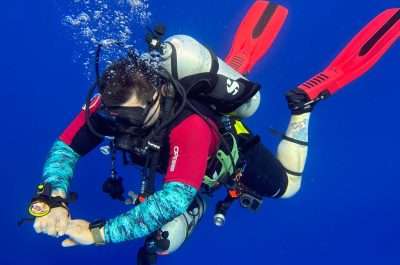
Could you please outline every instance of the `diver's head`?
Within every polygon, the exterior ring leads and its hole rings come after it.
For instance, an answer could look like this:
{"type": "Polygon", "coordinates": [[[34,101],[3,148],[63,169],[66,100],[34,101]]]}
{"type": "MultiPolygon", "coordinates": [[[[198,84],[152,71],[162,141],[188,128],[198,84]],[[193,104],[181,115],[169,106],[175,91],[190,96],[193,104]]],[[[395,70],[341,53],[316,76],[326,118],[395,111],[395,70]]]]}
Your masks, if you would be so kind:
{"type": "Polygon", "coordinates": [[[158,118],[160,106],[158,90],[154,81],[155,77],[153,72],[150,71],[149,67],[144,65],[146,63],[130,59],[121,59],[110,64],[99,79],[99,89],[102,99],[103,112],[113,116],[123,122],[136,127],[148,127],[154,124],[158,118]]]}
{"type": "Polygon", "coordinates": [[[147,68],[139,67],[137,62],[134,62],[129,59],[121,59],[112,63],[106,68],[99,81],[100,94],[102,95],[103,103],[109,106],[119,106],[128,102],[132,97],[136,98],[138,103],[145,106],[155,93],[156,89],[151,83],[148,75],[147,68]]]}

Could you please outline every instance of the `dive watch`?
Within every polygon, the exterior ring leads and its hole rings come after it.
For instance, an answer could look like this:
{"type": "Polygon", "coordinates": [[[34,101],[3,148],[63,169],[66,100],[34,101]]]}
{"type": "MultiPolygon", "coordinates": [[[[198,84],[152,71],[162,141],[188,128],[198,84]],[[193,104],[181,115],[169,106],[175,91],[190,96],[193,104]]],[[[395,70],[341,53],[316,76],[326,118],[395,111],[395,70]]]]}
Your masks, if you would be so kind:
{"type": "Polygon", "coordinates": [[[100,231],[103,226],[104,228],[105,223],[106,223],[105,219],[99,219],[92,221],[89,225],[89,229],[90,229],[94,240],[94,244],[98,246],[104,245],[105,243],[105,242],[102,237],[100,231]]]}

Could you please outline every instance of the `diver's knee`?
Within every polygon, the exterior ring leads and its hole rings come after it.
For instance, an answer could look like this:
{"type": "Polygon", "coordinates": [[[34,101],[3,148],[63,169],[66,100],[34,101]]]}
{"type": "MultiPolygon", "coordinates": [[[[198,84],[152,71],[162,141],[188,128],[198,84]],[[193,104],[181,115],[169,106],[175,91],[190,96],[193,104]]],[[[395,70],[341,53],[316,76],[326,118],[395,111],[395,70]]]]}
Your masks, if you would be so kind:
{"type": "Polygon", "coordinates": [[[283,198],[289,198],[293,196],[300,190],[301,184],[301,180],[302,180],[301,176],[297,176],[287,173],[288,179],[287,187],[285,193],[280,197],[283,198]]]}

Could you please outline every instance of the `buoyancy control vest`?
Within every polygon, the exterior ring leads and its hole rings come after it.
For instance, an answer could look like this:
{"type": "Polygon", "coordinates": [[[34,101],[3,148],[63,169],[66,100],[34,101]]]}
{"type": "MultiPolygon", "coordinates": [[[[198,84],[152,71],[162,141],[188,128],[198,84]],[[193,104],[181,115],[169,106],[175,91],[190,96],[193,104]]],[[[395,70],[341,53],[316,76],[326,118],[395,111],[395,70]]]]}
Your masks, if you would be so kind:
{"type": "MultiPolygon", "coordinates": [[[[192,110],[188,108],[184,108],[184,110],[168,125],[164,139],[160,152],[161,153],[159,162],[158,163],[158,172],[164,174],[166,172],[169,160],[169,148],[170,150],[169,138],[171,131],[175,128],[190,116],[195,114],[192,110]]],[[[219,123],[220,123],[218,119],[210,108],[199,102],[194,100],[190,100],[191,104],[196,107],[199,112],[208,119],[212,121],[217,125],[217,129],[219,129],[219,123]]],[[[131,152],[128,154],[133,163],[140,166],[144,166],[145,164],[146,157],[139,153],[131,152]]],[[[177,107],[175,105],[175,110],[177,107]]]]}

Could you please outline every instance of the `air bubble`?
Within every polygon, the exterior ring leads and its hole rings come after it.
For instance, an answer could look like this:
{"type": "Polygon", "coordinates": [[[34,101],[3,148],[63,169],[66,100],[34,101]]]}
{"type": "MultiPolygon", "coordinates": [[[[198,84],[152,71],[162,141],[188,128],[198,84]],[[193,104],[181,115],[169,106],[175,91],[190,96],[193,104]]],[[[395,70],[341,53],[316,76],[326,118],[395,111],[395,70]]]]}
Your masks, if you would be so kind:
{"type": "MultiPolygon", "coordinates": [[[[81,61],[85,68],[87,78],[91,79],[93,66],[87,62],[93,61],[93,53],[98,43],[110,43],[121,42],[126,43],[130,41],[134,32],[129,26],[135,22],[141,25],[149,24],[150,16],[148,0],[73,0],[68,6],[63,19],[63,25],[68,26],[79,49],[76,53],[74,61],[81,61]]],[[[102,61],[104,65],[118,58],[125,56],[126,51],[122,49],[114,47],[106,47],[108,52],[102,53],[102,61]]]]}

